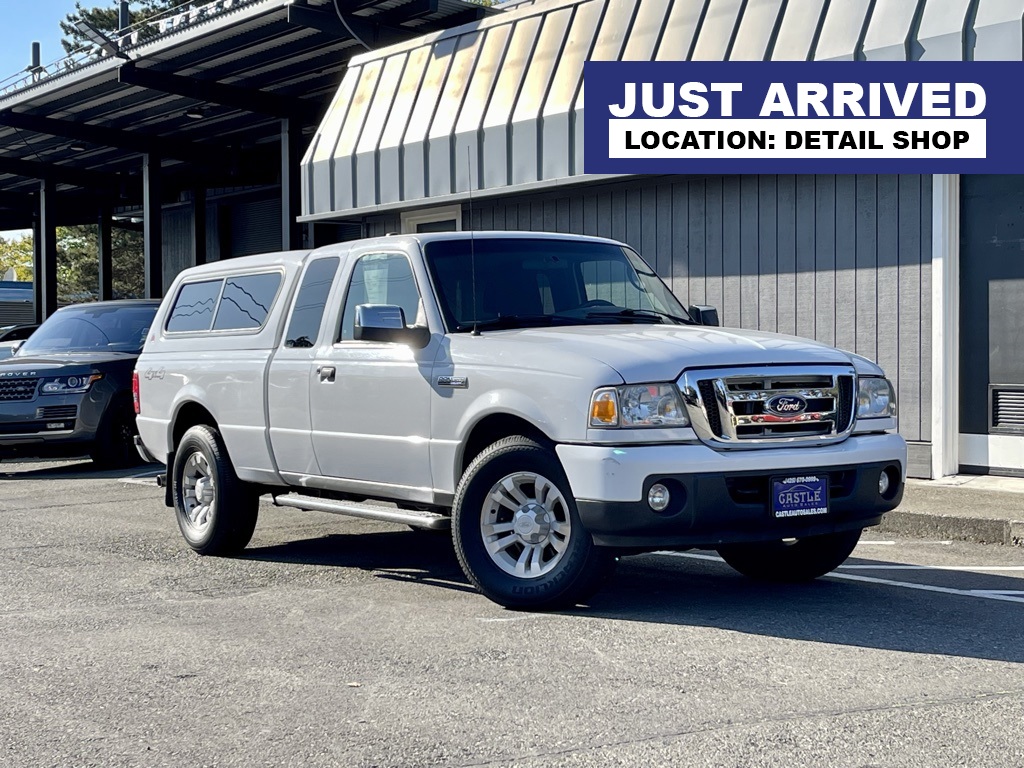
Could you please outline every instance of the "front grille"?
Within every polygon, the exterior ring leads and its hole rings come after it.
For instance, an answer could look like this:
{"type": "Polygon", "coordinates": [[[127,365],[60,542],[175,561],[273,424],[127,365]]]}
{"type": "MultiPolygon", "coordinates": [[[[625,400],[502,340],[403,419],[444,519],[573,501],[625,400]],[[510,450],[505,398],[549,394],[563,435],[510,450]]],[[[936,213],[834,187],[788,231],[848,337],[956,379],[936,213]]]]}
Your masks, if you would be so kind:
{"type": "Polygon", "coordinates": [[[54,420],[61,419],[73,419],[77,417],[77,405],[62,405],[58,406],[45,406],[36,409],[36,418],[41,420],[44,419],[50,419],[54,420]]]}
{"type": "Polygon", "coordinates": [[[838,376],[839,394],[839,407],[838,412],[840,416],[847,415],[845,423],[839,423],[840,432],[850,428],[854,415],[854,387],[855,385],[853,376],[838,376]]]}
{"type": "Polygon", "coordinates": [[[708,380],[700,380],[699,385],[700,393],[711,429],[714,434],[721,434],[721,422],[714,392],[714,385],[712,381],[708,380]]]}
{"type": "Polygon", "coordinates": [[[837,440],[845,437],[853,422],[855,376],[851,370],[835,367],[811,373],[781,367],[777,370],[736,369],[687,372],[680,380],[694,428],[705,442],[737,446],[742,443],[803,440],[837,440]]]}
{"type": "Polygon", "coordinates": [[[38,378],[4,378],[0,380],[0,401],[26,401],[34,398],[38,382],[38,378]]]}

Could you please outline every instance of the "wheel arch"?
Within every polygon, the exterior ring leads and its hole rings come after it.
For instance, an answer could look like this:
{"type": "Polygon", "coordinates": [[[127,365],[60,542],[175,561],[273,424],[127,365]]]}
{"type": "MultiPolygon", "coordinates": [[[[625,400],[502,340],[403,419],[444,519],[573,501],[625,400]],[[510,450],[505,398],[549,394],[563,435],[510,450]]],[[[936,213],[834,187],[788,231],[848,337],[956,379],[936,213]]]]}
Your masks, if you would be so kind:
{"type": "Polygon", "coordinates": [[[171,441],[172,451],[176,452],[181,439],[187,430],[194,426],[202,424],[216,428],[218,426],[216,418],[203,404],[193,400],[186,400],[179,405],[171,422],[171,441]]]}
{"type": "Polygon", "coordinates": [[[522,415],[506,411],[486,413],[478,418],[470,427],[465,437],[460,443],[455,466],[455,483],[456,487],[473,459],[489,446],[503,438],[519,435],[533,439],[544,445],[553,446],[554,442],[542,428],[522,415]]]}

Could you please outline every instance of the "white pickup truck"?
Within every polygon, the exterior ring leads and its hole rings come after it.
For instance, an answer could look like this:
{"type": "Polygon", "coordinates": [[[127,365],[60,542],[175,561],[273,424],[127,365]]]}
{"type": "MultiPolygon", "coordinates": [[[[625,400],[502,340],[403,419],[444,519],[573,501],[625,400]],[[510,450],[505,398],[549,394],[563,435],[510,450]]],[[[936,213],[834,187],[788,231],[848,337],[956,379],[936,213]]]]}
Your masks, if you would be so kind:
{"type": "Polygon", "coordinates": [[[465,574],[487,597],[508,607],[539,609],[577,604],[593,593],[620,554],[663,549],[711,548],[748,577],[791,581],[816,578],[844,562],[863,530],[902,499],[907,445],[897,433],[894,391],[879,367],[864,358],[804,339],[720,327],[712,307],[684,308],[648,265],[627,245],[604,239],[552,234],[488,232],[396,236],[213,263],[186,270],[176,278],[157,314],[135,372],[140,452],[167,464],[167,495],[187,544],[201,554],[233,554],[246,546],[255,528],[259,496],[270,493],[278,506],[343,513],[431,529],[450,529],[465,574]]]}

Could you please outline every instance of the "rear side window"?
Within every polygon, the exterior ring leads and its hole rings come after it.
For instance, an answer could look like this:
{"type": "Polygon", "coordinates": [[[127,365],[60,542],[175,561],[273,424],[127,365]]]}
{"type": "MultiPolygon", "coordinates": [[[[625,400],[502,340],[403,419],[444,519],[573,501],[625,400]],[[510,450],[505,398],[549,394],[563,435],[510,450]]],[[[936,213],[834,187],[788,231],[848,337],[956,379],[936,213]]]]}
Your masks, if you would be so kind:
{"type": "Polygon", "coordinates": [[[281,273],[271,273],[241,276],[227,279],[224,288],[213,329],[218,330],[248,330],[261,328],[264,324],[272,306],[282,279],[281,273]]]}
{"type": "Polygon", "coordinates": [[[212,324],[218,299],[223,281],[219,279],[208,281],[186,284],[181,287],[166,324],[167,332],[183,332],[208,330],[212,324]]]}
{"type": "Polygon", "coordinates": [[[307,348],[313,346],[318,336],[328,296],[340,262],[338,256],[316,260],[309,265],[303,278],[290,319],[285,342],[285,347],[307,348]]]}

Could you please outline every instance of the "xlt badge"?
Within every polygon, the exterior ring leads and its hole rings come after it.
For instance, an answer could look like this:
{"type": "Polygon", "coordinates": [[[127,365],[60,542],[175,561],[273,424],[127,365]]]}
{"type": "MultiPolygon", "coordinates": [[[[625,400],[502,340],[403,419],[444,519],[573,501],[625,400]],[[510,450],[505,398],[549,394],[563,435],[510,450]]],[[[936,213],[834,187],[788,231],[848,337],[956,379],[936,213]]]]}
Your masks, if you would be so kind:
{"type": "Polygon", "coordinates": [[[437,381],[438,386],[442,387],[459,388],[468,388],[468,377],[461,377],[442,375],[444,376],[438,376],[437,381]]]}

